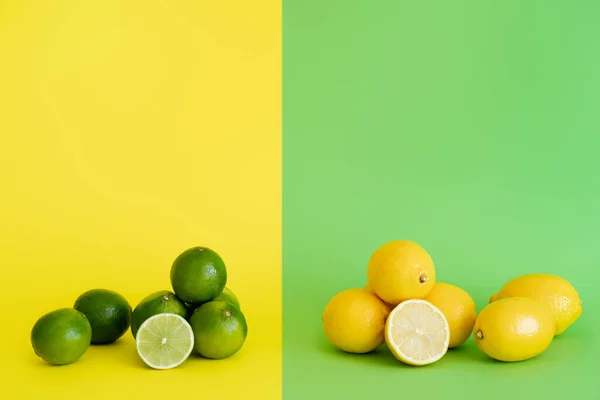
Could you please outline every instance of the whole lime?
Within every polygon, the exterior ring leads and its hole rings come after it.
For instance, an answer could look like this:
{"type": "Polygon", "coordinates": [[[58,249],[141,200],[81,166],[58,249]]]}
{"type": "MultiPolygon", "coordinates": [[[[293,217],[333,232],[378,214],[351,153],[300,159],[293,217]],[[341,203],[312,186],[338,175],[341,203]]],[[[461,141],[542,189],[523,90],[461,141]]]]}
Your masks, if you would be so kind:
{"type": "Polygon", "coordinates": [[[217,359],[221,359],[229,357],[238,352],[243,345],[247,336],[248,328],[244,314],[236,307],[224,301],[210,301],[198,307],[194,312],[189,321],[194,333],[195,341],[195,350],[202,356],[206,358],[217,359]]]}
{"type": "Polygon", "coordinates": [[[74,308],[84,314],[89,321],[92,331],[91,344],[106,344],[114,342],[124,334],[128,329],[130,325],[132,312],[131,307],[125,298],[119,294],[113,291],[104,289],[94,289],[84,293],[75,301],[74,308]]]}
{"type": "Polygon", "coordinates": [[[179,315],[186,319],[189,316],[187,310],[184,304],[178,299],[174,293],[166,290],[162,290],[153,293],[145,297],[135,308],[132,314],[131,331],[135,339],[138,330],[142,323],[153,315],[166,313],[179,315]]]}
{"type": "Polygon", "coordinates": [[[225,265],[221,257],[214,251],[206,247],[193,247],[180,254],[175,260],[172,265],[170,275],[171,283],[174,291],[181,300],[188,303],[197,304],[203,303],[211,300],[218,296],[223,290],[226,284],[227,278],[227,273],[225,265]]]}
{"type": "Polygon", "coordinates": [[[241,307],[238,299],[236,295],[229,288],[225,287],[221,293],[213,300],[221,300],[229,303],[237,307],[237,308],[241,309],[241,307]]]}
{"type": "Polygon", "coordinates": [[[31,332],[31,342],[35,353],[48,363],[56,365],[63,365],[71,363],[79,359],[85,353],[89,346],[91,341],[92,331],[90,324],[84,314],[72,308],[63,308],[48,313],[42,316],[34,325],[31,332]]]}

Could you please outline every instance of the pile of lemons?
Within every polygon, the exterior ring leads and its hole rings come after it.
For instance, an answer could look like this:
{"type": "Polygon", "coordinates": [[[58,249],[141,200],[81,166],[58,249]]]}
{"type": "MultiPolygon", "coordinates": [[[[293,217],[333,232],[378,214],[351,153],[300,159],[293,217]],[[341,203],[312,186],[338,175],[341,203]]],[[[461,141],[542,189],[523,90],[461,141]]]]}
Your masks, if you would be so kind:
{"type": "Polygon", "coordinates": [[[448,283],[436,282],[434,262],[426,250],[412,241],[396,240],[383,245],[372,254],[367,269],[367,285],[363,288],[348,289],[334,296],[327,305],[322,316],[324,331],[329,342],[341,350],[351,353],[368,353],[385,343],[397,359],[409,365],[428,365],[444,357],[448,349],[461,345],[473,334],[477,347],[491,358],[507,362],[522,361],[536,356],[548,348],[554,337],[565,331],[582,313],[582,305],[578,293],[568,281],[553,274],[529,274],[518,277],[505,284],[498,293],[490,297],[489,304],[477,315],[474,300],[465,290],[448,283]]]}

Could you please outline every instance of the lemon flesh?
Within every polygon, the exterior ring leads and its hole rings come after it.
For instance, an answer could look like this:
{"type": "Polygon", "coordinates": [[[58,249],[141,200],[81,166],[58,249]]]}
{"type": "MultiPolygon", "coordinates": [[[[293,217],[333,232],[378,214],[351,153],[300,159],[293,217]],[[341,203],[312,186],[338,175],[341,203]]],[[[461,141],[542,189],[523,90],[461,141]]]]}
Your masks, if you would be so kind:
{"type": "Polygon", "coordinates": [[[447,353],[450,337],[450,332],[447,320],[442,312],[430,302],[423,300],[406,300],[393,309],[387,320],[385,330],[385,340],[388,347],[397,359],[407,364],[418,366],[434,363],[443,357],[447,353]]]}
{"type": "Polygon", "coordinates": [[[170,369],[178,366],[186,360],[190,355],[194,347],[194,335],[190,324],[180,315],[168,313],[154,315],[144,321],[138,330],[136,337],[136,346],[139,355],[146,364],[152,368],[157,369],[170,369]]]}

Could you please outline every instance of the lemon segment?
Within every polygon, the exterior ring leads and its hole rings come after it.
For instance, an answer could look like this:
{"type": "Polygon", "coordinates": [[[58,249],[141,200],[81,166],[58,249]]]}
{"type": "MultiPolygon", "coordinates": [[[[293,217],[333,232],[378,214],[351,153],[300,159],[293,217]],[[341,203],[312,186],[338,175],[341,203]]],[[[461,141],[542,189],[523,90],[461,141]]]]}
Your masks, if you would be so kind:
{"type": "Polygon", "coordinates": [[[442,312],[430,302],[423,300],[406,300],[393,309],[387,320],[385,330],[385,340],[388,347],[397,359],[407,364],[418,366],[434,363],[443,357],[447,353],[450,337],[450,330],[447,320],[442,312]]]}

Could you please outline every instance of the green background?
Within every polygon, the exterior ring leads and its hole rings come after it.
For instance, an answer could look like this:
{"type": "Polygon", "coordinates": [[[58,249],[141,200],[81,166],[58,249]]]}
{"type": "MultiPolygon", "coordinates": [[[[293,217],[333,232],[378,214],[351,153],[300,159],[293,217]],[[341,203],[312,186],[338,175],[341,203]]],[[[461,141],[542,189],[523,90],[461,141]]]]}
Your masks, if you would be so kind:
{"type": "Polygon", "coordinates": [[[600,355],[598,311],[600,268],[600,158],[600,1],[417,1],[285,0],[283,25],[284,211],[283,243],[284,259],[284,399],[357,398],[367,397],[497,399],[503,398],[600,398],[596,358],[600,355]],[[556,273],[568,279],[580,292],[584,307],[583,316],[540,357],[513,365],[493,362],[480,353],[471,340],[430,367],[412,368],[395,361],[385,348],[370,355],[345,355],[327,344],[321,326],[321,314],[330,297],[342,290],[365,285],[367,260],[377,247],[392,239],[412,239],[425,247],[435,260],[438,280],[454,283],[471,293],[480,311],[490,295],[511,277],[532,272],[556,273]]]}

